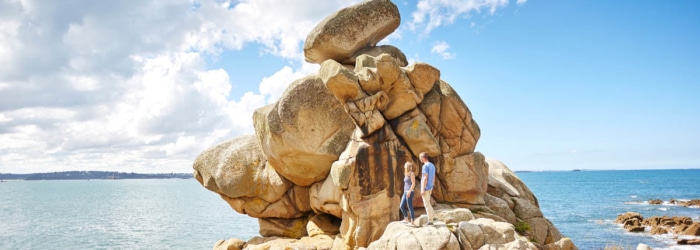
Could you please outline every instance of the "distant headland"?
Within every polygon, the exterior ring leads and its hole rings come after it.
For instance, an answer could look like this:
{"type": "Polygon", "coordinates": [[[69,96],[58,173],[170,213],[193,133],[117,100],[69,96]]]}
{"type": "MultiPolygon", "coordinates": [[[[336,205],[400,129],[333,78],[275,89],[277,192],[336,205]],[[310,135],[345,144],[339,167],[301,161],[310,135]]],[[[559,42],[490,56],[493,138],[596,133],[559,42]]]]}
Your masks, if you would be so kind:
{"type": "Polygon", "coordinates": [[[0,180],[79,180],[102,179],[108,179],[112,180],[121,179],[184,179],[193,178],[192,173],[162,173],[148,174],[119,172],[101,171],[65,171],[63,172],[35,173],[21,174],[0,173],[0,180]]]}

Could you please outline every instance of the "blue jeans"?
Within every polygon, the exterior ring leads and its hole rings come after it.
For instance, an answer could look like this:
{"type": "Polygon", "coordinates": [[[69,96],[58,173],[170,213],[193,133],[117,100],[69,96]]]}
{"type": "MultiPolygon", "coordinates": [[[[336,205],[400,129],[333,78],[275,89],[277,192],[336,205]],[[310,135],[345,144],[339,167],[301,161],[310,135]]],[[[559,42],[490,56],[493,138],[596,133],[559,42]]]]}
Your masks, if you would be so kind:
{"type": "Polygon", "coordinates": [[[410,221],[414,221],[414,213],[413,202],[414,192],[410,192],[410,195],[407,195],[408,191],[404,191],[404,193],[401,199],[400,208],[404,218],[408,218],[408,213],[404,207],[407,207],[408,211],[410,211],[410,221]]]}

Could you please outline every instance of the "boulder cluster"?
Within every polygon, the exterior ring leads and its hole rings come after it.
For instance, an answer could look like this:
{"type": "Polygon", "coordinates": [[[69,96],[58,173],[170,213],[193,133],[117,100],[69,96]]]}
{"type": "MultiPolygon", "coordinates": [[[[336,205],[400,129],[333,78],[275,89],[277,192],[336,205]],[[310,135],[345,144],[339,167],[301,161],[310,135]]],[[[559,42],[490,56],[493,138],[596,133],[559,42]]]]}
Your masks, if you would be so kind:
{"type": "MultiPolygon", "coordinates": [[[[451,86],[440,78],[440,70],[426,63],[408,64],[405,55],[396,47],[376,44],[400,26],[398,7],[389,0],[370,0],[341,10],[324,19],[308,36],[303,47],[307,62],[320,64],[319,72],[292,82],[277,102],[256,110],[253,117],[255,133],[225,141],[202,152],[194,162],[194,177],[206,188],[218,194],[237,212],[258,218],[261,236],[245,241],[238,239],[220,240],[215,249],[345,249],[358,248],[381,249],[577,249],[540,211],[537,199],[518,177],[502,163],[474,151],[481,132],[469,109],[451,86]],[[419,227],[410,227],[400,223],[399,203],[403,190],[403,165],[407,162],[419,163],[418,154],[425,151],[437,168],[433,197],[438,220],[433,226],[426,226],[427,219],[424,215],[417,218],[419,227]]],[[[422,203],[417,197],[418,215],[423,214],[422,203]]]]}
{"type": "MultiPolygon", "coordinates": [[[[696,207],[696,208],[700,207],[700,199],[686,200],[687,201],[671,199],[668,202],[668,204],[681,206],[686,207],[696,207]]],[[[651,199],[647,201],[647,203],[653,205],[659,205],[663,204],[663,201],[659,199],[651,199]]]]}
{"type": "MultiPolygon", "coordinates": [[[[672,216],[674,217],[662,216],[653,216],[645,219],[641,214],[634,212],[628,212],[617,216],[615,223],[622,224],[625,229],[630,232],[646,232],[648,228],[650,234],[673,234],[677,236],[700,236],[700,222],[693,222],[690,217],[672,216]]],[[[700,238],[696,237],[690,238],[679,238],[677,241],[678,244],[689,245],[700,245],[700,238]]]]}

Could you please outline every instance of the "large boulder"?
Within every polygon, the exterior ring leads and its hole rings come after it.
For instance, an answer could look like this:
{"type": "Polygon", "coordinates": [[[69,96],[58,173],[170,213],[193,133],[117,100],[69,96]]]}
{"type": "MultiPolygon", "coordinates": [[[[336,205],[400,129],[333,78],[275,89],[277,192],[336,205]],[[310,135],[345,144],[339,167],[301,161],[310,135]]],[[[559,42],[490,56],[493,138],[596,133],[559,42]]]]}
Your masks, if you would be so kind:
{"type": "Polygon", "coordinates": [[[488,186],[486,198],[486,206],[491,209],[497,218],[512,224],[520,224],[529,229],[521,232],[524,236],[528,236],[540,244],[545,245],[551,244],[559,241],[564,237],[554,225],[547,219],[543,216],[536,198],[526,185],[503,163],[495,159],[487,158],[485,160],[488,165],[488,186]]]}
{"type": "Polygon", "coordinates": [[[472,119],[472,115],[470,111],[456,92],[447,82],[441,80],[434,85],[430,91],[426,93],[419,106],[419,108],[426,116],[431,126],[436,129],[438,138],[441,143],[441,150],[443,154],[449,154],[450,157],[456,157],[474,152],[476,144],[481,134],[478,124],[472,119]]]}
{"type": "Polygon", "coordinates": [[[481,218],[465,222],[460,222],[457,230],[456,231],[460,236],[460,241],[464,249],[537,249],[537,247],[526,239],[520,236],[516,233],[512,224],[502,222],[498,222],[490,219],[481,218]]]}
{"type": "Polygon", "coordinates": [[[343,178],[338,178],[342,183],[338,183],[338,187],[342,190],[341,206],[343,210],[343,220],[341,225],[340,232],[345,242],[349,246],[367,247],[371,242],[379,238],[388,224],[399,219],[398,215],[401,190],[402,169],[407,155],[406,149],[402,147],[390,128],[386,126],[381,130],[363,139],[359,131],[354,134],[346,152],[342,154],[338,162],[334,163],[332,173],[344,172],[343,178]]]}
{"type": "Polygon", "coordinates": [[[354,127],[351,121],[344,111],[343,108],[325,86],[319,77],[311,75],[295,81],[291,84],[277,102],[255,111],[254,116],[255,131],[260,145],[271,167],[275,169],[278,173],[297,185],[302,186],[307,186],[324,179],[328,175],[331,165],[338,157],[345,147],[354,127]]]}
{"type": "Polygon", "coordinates": [[[270,167],[260,149],[254,136],[250,135],[229,140],[208,149],[199,155],[194,164],[194,176],[204,187],[219,194],[232,208],[241,213],[257,217],[291,218],[300,216],[308,210],[300,206],[295,206],[289,196],[292,184],[270,167]]]}
{"type": "Polygon", "coordinates": [[[385,231],[381,238],[373,242],[369,245],[368,249],[396,250],[405,249],[459,249],[460,245],[459,241],[455,235],[446,227],[410,227],[403,223],[399,222],[392,222],[387,226],[385,231]]]}
{"type": "Polygon", "coordinates": [[[370,0],[345,8],[329,16],[322,21],[309,33],[304,44],[304,53],[306,61],[312,63],[320,63],[326,60],[331,59],[340,62],[347,60],[354,54],[361,49],[374,46],[380,41],[397,29],[400,23],[400,14],[397,6],[388,0],[370,0]]]}
{"type": "Polygon", "coordinates": [[[435,189],[432,194],[438,202],[475,204],[485,204],[484,196],[487,192],[488,182],[488,165],[485,161],[485,157],[479,152],[472,153],[452,158],[448,154],[444,154],[440,160],[441,165],[437,168],[436,175],[437,179],[435,189]]]}

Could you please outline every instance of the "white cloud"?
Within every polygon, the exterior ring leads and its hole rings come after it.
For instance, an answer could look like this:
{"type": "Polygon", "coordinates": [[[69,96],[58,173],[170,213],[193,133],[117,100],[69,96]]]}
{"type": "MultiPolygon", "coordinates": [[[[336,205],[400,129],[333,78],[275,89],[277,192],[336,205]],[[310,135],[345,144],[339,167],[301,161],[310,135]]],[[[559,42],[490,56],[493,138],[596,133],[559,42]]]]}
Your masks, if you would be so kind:
{"type": "Polygon", "coordinates": [[[453,53],[449,53],[448,50],[450,46],[447,42],[443,41],[439,41],[434,43],[433,47],[431,49],[431,53],[434,53],[440,55],[443,59],[447,60],[448,59],[453,59],[456,55],[453,53]]]}
{"type": "Polygon", "coordinates": [[[205,148],[232,137],[252,132],[252,114],[254,110],[277,99],[286,86],[293,80],[314,71],[317,66],[304,64],[301,45],[307,33],[323,18],[334,11],[359,1],[296,0],[286,1],[265,0],[219,1],[149,1],[133,0],[98,2],[88,0],[65,2],[23,0],[19,1],[0,1],[0,135],[0,172],[29,172],[75,170],[112,170],[142,172],[190,172],[193,159],[205,148]],[[208,68],[207,57],[217,56],[226,49],[240,49],[249,43],[262,44],[262,52],[287,59],[298,66],[294,68],[288,66],[261,81],[259,93],[248,92],[241,97],[230,96],[231,82],[225,70],[208,68]]]}
{"type": "Polygon", "coordinates": [[[494,14],[498,8],[504,7],[508,5],[509,0],[419,0],[416,10],[411,15],[411,20],[408,24],[410,29],[415,30],[422,29],[425,34],[429,33],[434,29],[443,25],[453,24],[458,17],[469,18],[472,12],[480,13],[485,8],[490,14],[494,14]]]}
{"type": "Polygon", "coordinates": [[[521,5],[526,3],[528,1],[526,0],[517,0],[517,4],[521,5]]]}

